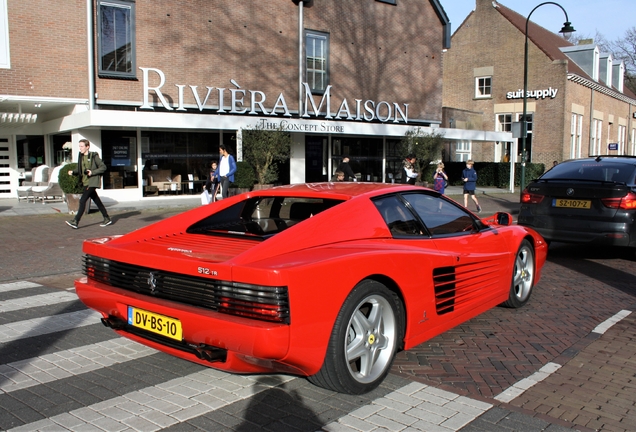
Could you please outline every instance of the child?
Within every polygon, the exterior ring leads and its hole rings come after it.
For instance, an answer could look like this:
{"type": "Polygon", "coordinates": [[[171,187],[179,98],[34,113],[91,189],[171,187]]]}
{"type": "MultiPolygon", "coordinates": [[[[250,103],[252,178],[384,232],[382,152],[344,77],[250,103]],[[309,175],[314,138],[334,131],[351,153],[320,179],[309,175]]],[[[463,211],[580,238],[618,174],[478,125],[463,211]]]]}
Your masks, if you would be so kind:
{"type": "Polygon", "coordinates": [[[219,182],[216,177],[216,173],[218,168],[218,165],[216,161],[212,161],[209,169],[209,173],[208,177],[206,181],[205,189],[207,190],[211,197],[210,202],[217,201],[216,196],[218,192],[219,182]]]}
{"type": "Polygon", "coordinates": [[[444,171],[444,164],[440,162],[437,166],[437,168],[433,176],[434,180],[433,189],[444,195],[445,189],[448,179],[447,175],[444,171]]]}
{"type": "Polygon", "coordinates": [[[467,207],[468,203],[468,196],[470,195],[472,199],[475,203],[477,208],[477,213],[481,213],[482,210],[475,195],[476,184],[477,178],[477,174],[473,167],[474,163],[471,159],[466,162],[466,168],[462,172],[462,179],[464,183],[463,193],[464,195],[464,207],[467,207]]]}
{"type": "Polygon", "coordinates": [[[343,171],[337,170],[336,170],[331,180],[333,182],[344,182],[345,180],[345,174],[343,171]]]}

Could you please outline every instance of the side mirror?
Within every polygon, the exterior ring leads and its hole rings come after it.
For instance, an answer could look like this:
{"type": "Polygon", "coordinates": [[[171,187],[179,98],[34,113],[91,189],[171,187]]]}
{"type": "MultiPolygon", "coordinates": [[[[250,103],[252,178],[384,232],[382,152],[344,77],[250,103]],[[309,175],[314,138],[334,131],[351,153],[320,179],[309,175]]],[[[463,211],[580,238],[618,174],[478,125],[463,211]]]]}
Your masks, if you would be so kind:
{"type": "Polygon", "coordinates": [[[508,226],[512,224],[512,217],[509,213],[503,212],[498,212],[494,215],[495,219],[495,220],[498,225],[508,226]]]}

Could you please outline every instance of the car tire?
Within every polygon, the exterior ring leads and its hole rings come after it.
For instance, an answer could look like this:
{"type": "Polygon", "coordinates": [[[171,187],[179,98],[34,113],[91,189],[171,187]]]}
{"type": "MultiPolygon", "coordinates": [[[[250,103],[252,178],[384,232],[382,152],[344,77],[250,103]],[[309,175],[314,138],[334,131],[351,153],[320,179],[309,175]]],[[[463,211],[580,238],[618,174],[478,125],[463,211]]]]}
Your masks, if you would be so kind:
{"type": "Polygon", "coordinates": [[[402,347],[404,330],[404,308],[398,296],[381,283],[371,280],[364,280],[355,287],[345,301],[335,321],[323,365],[318,373],[307,378],[315,385],[341,393],[354,394],[361,394],[371,391],[379,385],[389,372],[397,351],[402,347]]]}
{"type": "Polygon", "coordinates": [[[533,248],[528,240],[523,240],[515,256],[512,280],[508,300],[502,304],[507,307],[518,308],[526,304],[530,297],[534,284],[535,264],[533,248]]]}

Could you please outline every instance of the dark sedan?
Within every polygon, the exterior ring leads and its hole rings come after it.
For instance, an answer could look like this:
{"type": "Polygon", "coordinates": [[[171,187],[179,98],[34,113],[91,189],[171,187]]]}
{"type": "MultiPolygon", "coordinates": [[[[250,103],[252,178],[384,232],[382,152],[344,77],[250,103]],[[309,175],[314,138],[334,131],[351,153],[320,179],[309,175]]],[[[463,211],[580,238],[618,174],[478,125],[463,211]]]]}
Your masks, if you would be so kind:
{"type": "Polygon", "coordinates": [[[636,157],[628,156],[600,156],[581,159],[569,160],[557,165],[529,184],[522,193],[518,224],[534,228],[548,241],[610,245],[636,248],[636,157]]]}

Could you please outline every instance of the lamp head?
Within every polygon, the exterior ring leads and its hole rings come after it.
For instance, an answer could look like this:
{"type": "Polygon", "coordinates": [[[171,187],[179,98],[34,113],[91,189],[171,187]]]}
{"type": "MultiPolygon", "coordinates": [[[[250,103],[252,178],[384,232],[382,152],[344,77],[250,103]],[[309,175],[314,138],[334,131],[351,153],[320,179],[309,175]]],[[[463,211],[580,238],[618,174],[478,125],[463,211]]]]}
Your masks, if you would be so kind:
{"type": "Polygon", "coordinates": [[[572,33],[576,31],[571,24],[571,23],[572,22],[566,21],[563,26],[559,33],[561,33],[566,40],[570,39],[572,33]]]}

